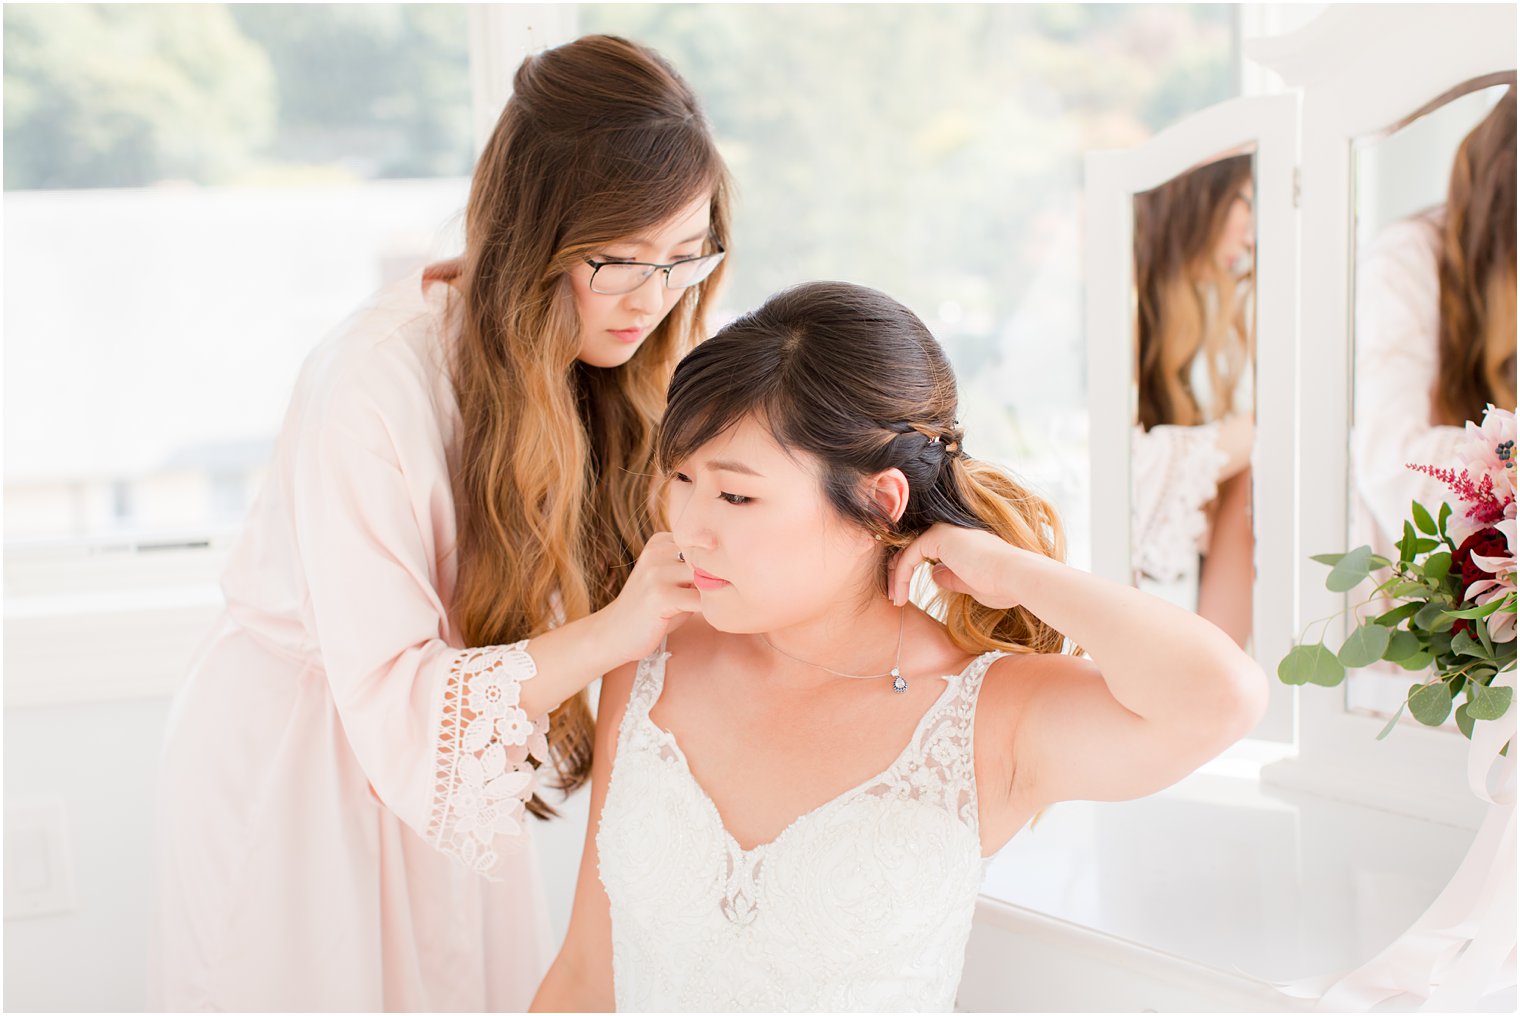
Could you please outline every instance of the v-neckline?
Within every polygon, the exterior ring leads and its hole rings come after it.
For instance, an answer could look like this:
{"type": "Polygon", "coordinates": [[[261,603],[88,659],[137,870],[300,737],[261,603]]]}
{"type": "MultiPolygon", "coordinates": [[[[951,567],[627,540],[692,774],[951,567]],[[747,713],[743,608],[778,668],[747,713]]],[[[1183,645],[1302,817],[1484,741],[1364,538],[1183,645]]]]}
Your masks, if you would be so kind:
{"type": "Polygon", "coordinates": [[[990,653],[984,653],[975,657],[956,675],[938,675],[947,685],[925,711],[915,726],[907,742],[887,767],[793,819],[775,836],[750,848],[743,847],[729,829],[713,799],[692,771],[690,764],[674,733],[662,727],[653,720],[650,712],[663,694],[666,672],[666,664],[671,654],[664,650],[658,662],[658,683],[653,696],[642,710],[642,718],[649,728],[670,747],[688,780],[711,812],[718,827],[729,844],[745,858],[764,852],[777,844],[803,822],[849,799],[895,770],[918,741],[926,724],[940,709],[951,692],[958,688],[971,668],[990,653]]]}

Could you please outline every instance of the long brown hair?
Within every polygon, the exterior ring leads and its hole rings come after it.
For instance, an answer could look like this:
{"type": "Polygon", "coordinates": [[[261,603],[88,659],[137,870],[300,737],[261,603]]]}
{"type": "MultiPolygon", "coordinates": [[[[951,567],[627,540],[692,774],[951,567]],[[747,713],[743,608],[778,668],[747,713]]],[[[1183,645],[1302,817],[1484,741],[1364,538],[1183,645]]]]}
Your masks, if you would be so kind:
{"type": "MultiPolygon", "coordinates": [[[[967,456],[958,422],[955,374],[932,334],[909,309],[876,290],[838,282],[817,282],[790,288],[727,326],[688,355],[675,370],[658,439],[657,462],[664,472],[743,419],[760,419],[782,447],[809,452],[823,464],[825,494],[839,515],[882,537],[883,555],[879,589],[885,593],[888,556],[939,521],[992,532],[1012,544],[1060,560],[1065,554],[1064,530],[1052,505],[991,465],[967,456]],[[863,491],[863,478],[890,468],[900,469],[908,481],[909,499],[902,517],[895,522],[863,491]]],[[[1064,637],[1022,607],[1000,610],[983,606],[965,594],[940,594],[934,606],[957,646],[966,651],[1060,652],[1064,637]]]]}
{"type": "MultiPolygon", "coordinates": [[[[450,608],[467,646],[509,643],[590,614],[615,598],[652,529],[645,502],[655,429],[672,367],[701,335],[705,312],[722,270],[688,290],[625,366],[609,369],[589,367],[577,360],[580,324],[567,273],[600,248],[660,226],[704,195],[711,195],[711,244],[729,245],[728,176],[695,95],[670,65],[649,49],[613,36],[589,36],[526,59],[516,72],[513,91],[476,166],[466,213],[464,254],[455,265],[439,270],[459,289],[460,333],[450,369],[462,420],[453,470],[458,528],[459,577],[450,608]]],[[[588,778],[594,727],[584,690],[554,711],[549,738],[565,791],[588,778]]],[[[553,812],[536,797],[529,807],[541,818],[553,812]]]]}
{"type": "Polygon", "coordinates": [[[1252,155],[1229,156],[1188,172],[1151,191],[1136,195],[1134,253],[1137,298],[1137,372],[1140,424],[1147,430],[1159,424],[1194,425],[1205,421],[1189,377],[1191,362],[1201,352],[1205,357],[1214,405],[1226,413],[1232,409],[1235,384],[1254,356],[1254,329],[1249,311],[1251,271],[1239,276],[1215,262],[1215,251],[1237,193],[1253,175],[1252,155]]]}
{"type": "Polygon", "coordinates": [[[1432,393],[1432,424],[1458,425],[1480,420],[1487,404],[1514,409],[1516,399],[1516,95],[1513,83],[1498,104],[1459,146],[1451,173],[1438,258],[1439,299],[1438,374],[1432,393]]]}

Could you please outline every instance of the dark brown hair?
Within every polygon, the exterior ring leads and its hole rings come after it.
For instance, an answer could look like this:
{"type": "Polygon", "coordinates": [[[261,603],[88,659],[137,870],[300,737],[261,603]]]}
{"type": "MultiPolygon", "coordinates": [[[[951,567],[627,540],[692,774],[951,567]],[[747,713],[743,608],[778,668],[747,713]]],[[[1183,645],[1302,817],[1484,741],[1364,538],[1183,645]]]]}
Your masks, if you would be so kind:
{"type": "MultiPolygon", "coordinates": [[[[708,303],[723,270],[687,292],[626,365],[611,369],[590,368],[577,360],[580,326],[568,273],[600,248],[662,225],[701,197],[710,196],[711,251],[729,243],[728,175],[696,98],[672,67],[650,49],[610,36],[590,36],[527,58],[516,72],[512,93],[476,166],[466,213],[465,253],[457,263],[437,267],[432,274],[452,279],[460,293],[461,330],[451,372],[462,421],[453,471],[458,522],[459,579],[451,609],[468,646],[510,643],[594,612],[615,598],[651,531],[644,492],[664,390],[677,359],[699,339],[708,303]]],[[[549,737],[566,791],[588,778],[595,727],[583,691],[555,710],[549,737]]],[[[530,806],[541,817],[549,811],[536,797],[530,806]]]]}
{"type": "MultiPolygon", "coordinates": [[[[657,463],[665,473],[709,441],[746,418],[761,420],[781,447],[810,453],[822,464],[824,492],[838,515],[882,537],[881,591],[885,592],[887,556],[937,522],[990,531],[1012,544],[1057,559],[1064,557],[1064,534],[1054,506],[991,465],[967,456],[957,418],[957,390],[953,371],[933,335],[909,309],[876,290],[839,282],[816,282],[785,290],[700,345],[676,367],[658,440],[657,463]],[[893,467],[902,471],[910,486],[907,508],[896,523],[864,492],[864,478],[893,467]]],[[[1020,606],[1005,611],[986,607],[966,595],[941,595],[938,602],[952,639],[965,651],[1060,652],[1063,636],[1020,606]]]]}
{"type": "Polygon", "coordinates": [[[1189,377],[1190,365],[1200,350],[1206,354],[1215,406],[1229,407],[1236,381],[1254,353],[1251,323],[1247,319],[1248,300],[1238,290],[1250,281],[1250,273],[1238,278],[1214,262],[1214,253],[1236,195],[1253,174],[1253,155],[1236,155],[1196,168],[1149,192],[1136,195],[1134,250],[1137,303],[1137,374],[1140,424],[1147,430],[1159,424],[1191,425],[1205,422],[1189,377]],[[1216,306],[1208,307],[1200,283],[1211,289],[1216,306]],[[1221,353],[1231,366],[1222,374],[1216,365],[1221,353]]]}
{"type": "Polygon", "coordinates": [[[1438,375],[1432,393],[1432,423],[1460,426],[1467,421],[1480,421],[1487,404],[1515,409],[1516,396],[1516,95],[1513,84],[1486,118],[1461,142],[1454,160],[1445,208],[1438,265],[1439,292],[1438,375]]]}

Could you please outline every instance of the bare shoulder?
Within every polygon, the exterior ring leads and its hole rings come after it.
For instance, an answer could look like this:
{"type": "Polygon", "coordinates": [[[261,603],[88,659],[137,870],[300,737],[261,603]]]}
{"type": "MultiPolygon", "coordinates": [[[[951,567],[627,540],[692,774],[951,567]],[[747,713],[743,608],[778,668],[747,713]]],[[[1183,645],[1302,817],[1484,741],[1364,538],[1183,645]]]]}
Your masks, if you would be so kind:
{"type": "Polygon", "coordinates": [[[599,742],[609,740],[614,743],[626,709],[640,661],[635,660],[622,665],[602,677],[597,712],[597,738],[599,742]]]}
{"type": "Polygon", "coordinates": [[[1103,677],[1091,659],[1052,653],[1016,653],[999,658],[986,671],[979,709],[1016,714],[1045,694],[1073,688],[1095,681],[1101,683],[1103,677]]]}
{"type": "Polygon", "coordinates": [[[666,637],[666,649],[671,657],[666,666],[666,687],[681,684],[684,675],[694,671],[688,664],[694,661],[712,661],[732,637],[714,628],[699,615],[693,615],[666,637]]]}

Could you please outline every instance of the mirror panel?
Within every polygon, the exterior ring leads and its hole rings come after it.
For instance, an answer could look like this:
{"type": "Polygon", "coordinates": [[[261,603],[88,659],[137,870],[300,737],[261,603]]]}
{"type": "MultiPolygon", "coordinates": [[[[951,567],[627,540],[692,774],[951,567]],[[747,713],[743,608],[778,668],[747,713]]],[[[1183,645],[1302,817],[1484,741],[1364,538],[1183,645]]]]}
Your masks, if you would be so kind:
{"type": "MultiPolygon", "coordinates": [[[[1409,464],[1458,467],[1454,452],[1467,420],[1480,420],[1486,402],[1515,407],[1515,75],[1479,78],[1450,91],[1387,131],[1357,139],[1353,146],[1352,430],[1349,444],[1348,548],[1370,543],[1374,552],[1396,560],[1396,545],[1413,499],[1433,510],[1452,495],[1444,483],[1408,468],[1409,464]]],[[[1417,675],[1386,662],[1347,675],[1346,710],[1386,718],[1396,713],[1417,675]]],[[[1368,610],[1388,609],[1389,603],[1374,603],[1368,610]]]]}
{"type": "Polygon", "coordinates": [[[1134,584],[1211,620],[1244,647],[1251,639],[1255,534],[1252,523],[1251,463],[1255,434],[1255,270],[1257,233],[1255,219],[1255,146],[1245,146],[1213,157],[1133,197],[1131,572],[1134,584]]]}

